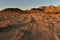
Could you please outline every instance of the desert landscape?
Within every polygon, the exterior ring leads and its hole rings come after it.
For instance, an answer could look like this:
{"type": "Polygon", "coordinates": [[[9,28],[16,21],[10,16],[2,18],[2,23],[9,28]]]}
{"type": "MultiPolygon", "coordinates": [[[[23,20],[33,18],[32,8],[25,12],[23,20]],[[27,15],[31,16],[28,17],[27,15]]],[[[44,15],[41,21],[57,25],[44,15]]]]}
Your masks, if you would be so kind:
{"type": "Polygon", "coordinates": [[[26,9],[28,10],[22,10],[18,8],[7,8],[0,11],[0,40],[60,40],[60,6],[55,6],[49,5],[51,6],[43,6],[36,8],[31,8],[30,10],[26,9]]]}

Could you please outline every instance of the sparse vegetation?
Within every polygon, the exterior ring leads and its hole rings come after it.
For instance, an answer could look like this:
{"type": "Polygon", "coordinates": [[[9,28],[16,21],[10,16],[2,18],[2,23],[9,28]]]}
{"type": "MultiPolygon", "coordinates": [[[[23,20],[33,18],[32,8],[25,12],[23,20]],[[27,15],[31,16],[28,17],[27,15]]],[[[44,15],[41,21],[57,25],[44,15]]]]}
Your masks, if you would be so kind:
{"type": "Polygon", "coordinates": [[[35,8],[31,8],[31,10],[26,10],[24,11],[18,8],[7,8],[3,10],[0,11],[0,40],[60,40],[60,11],[59,7],[60,9],[59,5],[58,7],[52,6],[41,6],[43,7],[35,8]]]}

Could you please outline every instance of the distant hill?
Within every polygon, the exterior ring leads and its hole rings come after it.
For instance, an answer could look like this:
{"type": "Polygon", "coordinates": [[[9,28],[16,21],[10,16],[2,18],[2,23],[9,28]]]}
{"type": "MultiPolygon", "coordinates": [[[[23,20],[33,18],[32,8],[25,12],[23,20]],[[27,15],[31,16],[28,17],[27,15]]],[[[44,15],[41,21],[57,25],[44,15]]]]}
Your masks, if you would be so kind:
{"type": "Polygon", "coordinates": [[[18,8],[7,8],[1,11],[24,11],[18,8]]]}
{"type": "Polygon", "coordinates": [[[60,6],[54,7],[56,6],[51,5],[49,6],[44,6],[36,8],[31,8],[31,10],[22,10],[18,8],[7,8],[0,11],[0,40],[60,40],[60,6]]]}

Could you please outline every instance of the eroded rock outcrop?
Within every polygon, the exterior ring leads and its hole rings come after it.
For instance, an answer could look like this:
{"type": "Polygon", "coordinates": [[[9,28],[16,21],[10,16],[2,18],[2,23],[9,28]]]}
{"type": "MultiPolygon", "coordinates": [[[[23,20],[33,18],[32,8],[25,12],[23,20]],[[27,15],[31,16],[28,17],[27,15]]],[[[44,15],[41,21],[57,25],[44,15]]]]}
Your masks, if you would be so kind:
{"type": "Polygon", "coordinates": [[[60,40],[60,13],[59,12],[55,13],[56,12],[52,13],[50,12],[53,11],[52,12],[56,9],[54,7],[50,8],[50,5],[47,10],[47,11],[50,13],[45,12],[46,9],[43,8],[41,7],[42,8],[40,9],[38,8],[32,8],[30,11],[29,9],[27,13],[27,11],[22,11],[21,9],[21,12],[19,8],[16,12],[16,9],[13,9],[13,10],[9,8],[6,10],[6,8],[4,12],[4,10],[2,11],[0,11],[0,40],[60,40]],[[40,10],[42,9],[44,9],[44,11],[42,11],[40,10]],[[48,10],[48,9],[51,10],[52,11],[49,11],[48,10]],[[52,10],[50,9],[54,9],[52,10]],[[9,10],[9,11],[8,12],[8,10],[9,10]],[[12,11],[11,12],[11,10],[12,10],[12,11]]]}

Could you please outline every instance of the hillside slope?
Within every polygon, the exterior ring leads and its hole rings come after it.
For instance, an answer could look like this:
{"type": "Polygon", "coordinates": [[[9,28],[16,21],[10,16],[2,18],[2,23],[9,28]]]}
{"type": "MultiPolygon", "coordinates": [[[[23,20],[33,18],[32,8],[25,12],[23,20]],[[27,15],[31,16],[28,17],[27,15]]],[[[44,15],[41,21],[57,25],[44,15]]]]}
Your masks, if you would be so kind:
{"type": "Polygon", "coordinates": [[[58,7],[50,6],[46,6],[48,7],[43,7],[39,8],[41,7],[37,8],[33,8],[30,10],[25,10],[25,11],[15,8],[8,8],[1,11],[0,12],[0,40],[60,40],[60,10],[59,12],[58,7]],[[51,12],[51,10],[52,10],[52,11],[51,12]]]}

